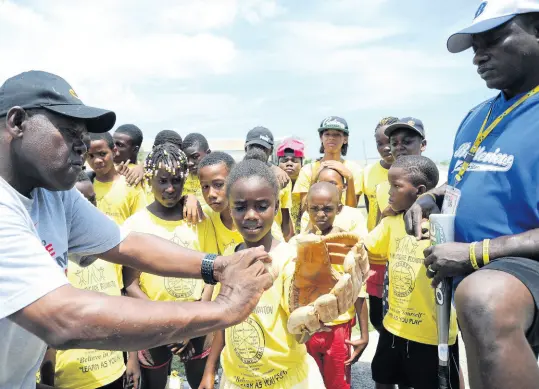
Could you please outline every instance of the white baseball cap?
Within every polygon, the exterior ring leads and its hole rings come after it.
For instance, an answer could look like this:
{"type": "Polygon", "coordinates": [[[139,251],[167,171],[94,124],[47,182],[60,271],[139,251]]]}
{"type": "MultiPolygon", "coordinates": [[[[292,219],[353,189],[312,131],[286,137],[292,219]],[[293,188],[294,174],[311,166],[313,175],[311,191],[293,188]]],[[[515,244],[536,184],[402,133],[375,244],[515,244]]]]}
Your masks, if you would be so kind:
{"type": "Polygon", "coordinates": [[[498,27],[514,18],[516,15],[535,12],[539,12],[539,0],[491,0],[487,1],[482,1],[477,10],[472,25],[450,36],[447,43],[448,50],[452,53],[458,53],[468,49],[472,46],[472,35],[482,33],[498,27]]]}

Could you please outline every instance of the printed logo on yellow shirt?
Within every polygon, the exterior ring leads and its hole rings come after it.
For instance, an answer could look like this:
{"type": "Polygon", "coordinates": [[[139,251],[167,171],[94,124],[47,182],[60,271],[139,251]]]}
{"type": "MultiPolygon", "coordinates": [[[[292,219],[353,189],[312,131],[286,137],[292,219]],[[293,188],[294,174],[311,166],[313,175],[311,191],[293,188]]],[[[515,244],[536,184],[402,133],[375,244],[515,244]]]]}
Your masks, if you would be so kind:
{"type": "Polygon", "coordinates": [[[77,276],[77,284],[79,288],[84,289],[96,291],[101,291],[108,288],[115,287],[115,282],[112,280],[107,283],[103,283],[106,281],[105,274],[105,270],[104,266],[97,265],[79,269],[73,273],[76,278],[77,276]]]}
{"type": "Polygon", "coordinates": [[[167,292],[172,296],[176,298],[187,298],[192,297],[194,293],[197,285],[197,279],[185,279],[169,277],[164,277],[164,286],[167,292]]]}
{"type": "Polygon", "coordinates": [[[244,364],[253,364],[258,362],[262,358],[265,347],[265,338],[261,325],[249,316],[245,321],[231,328],[231,335],[234,351],[244,364]]]}

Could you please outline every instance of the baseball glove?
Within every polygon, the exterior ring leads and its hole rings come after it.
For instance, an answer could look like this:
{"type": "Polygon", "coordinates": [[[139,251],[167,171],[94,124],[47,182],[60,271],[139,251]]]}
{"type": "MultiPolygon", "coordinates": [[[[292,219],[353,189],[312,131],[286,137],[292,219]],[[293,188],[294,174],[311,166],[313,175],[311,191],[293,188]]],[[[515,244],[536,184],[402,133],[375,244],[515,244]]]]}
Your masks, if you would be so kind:
{"type": "Polygon", "coordinates": [[[319,330],[323,323],[329,323],[345,312],[352,306],[359,295],[364,278],[368,271],[368,263],[367,254],[362,241],[357,235],[349,233],[337,233],[324,236],[310,234],[297,236],[297,260],[289,297],[289,303],[291,314],[288,321],[288,331],[297,336],[298,342],[303,343],[307,341],[313,333],[319,330]],[[336,271],[331,264],[343,265],[344,274],[336,271]]]}

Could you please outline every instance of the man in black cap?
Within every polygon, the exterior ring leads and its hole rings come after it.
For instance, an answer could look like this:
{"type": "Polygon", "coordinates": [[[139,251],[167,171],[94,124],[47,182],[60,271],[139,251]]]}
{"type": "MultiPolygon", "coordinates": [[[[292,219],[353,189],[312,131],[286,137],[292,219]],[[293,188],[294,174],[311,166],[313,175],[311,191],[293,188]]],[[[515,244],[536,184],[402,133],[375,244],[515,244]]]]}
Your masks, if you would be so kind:
{"type": "Polygon", "coordinates": [[[220,257],[191,251],[154,236],[133,233],[123,234],[114,223],[94,207],[73,187],[82,168],[87,130],[98,133],[110,130],[116,121],[114,112],[85,106],[68,83],[56,75],[32,70],[9,79],[0,87],[0,330],[2,341],[0,356],[0,388],[36,388],[35,377],[47,344],[57,349],[90,348],[95,349],[138,350],[193,338],[241,322],[256,305],[261,294],[273,282],[260,260],[267,261],[267,254],[261,249],[238,253],[231,257],[220,257]],[[97,257],[147,272],[176,277],[201,278],[208,283],[222,282],[221,295],[214,302],[176,303],[162,303],[108,296],[71,287],[65,276],[68,252],[84,266],[97,257]]]}

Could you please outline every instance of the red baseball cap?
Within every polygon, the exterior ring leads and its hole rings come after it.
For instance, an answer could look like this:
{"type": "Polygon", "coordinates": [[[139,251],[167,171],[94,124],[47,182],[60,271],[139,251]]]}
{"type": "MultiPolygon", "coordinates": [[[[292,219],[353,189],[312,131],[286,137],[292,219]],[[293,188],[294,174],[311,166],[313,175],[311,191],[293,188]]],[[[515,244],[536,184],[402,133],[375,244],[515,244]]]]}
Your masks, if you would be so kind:
{"type": "Polygon", "coordinates": [[[304,158],[304,142],[292,138],[288,138],[283,141],[277,148],[277,157],[285,157],[285,151],[288,149],[292,150],[295,156],[293,157],[304,158]]]}

